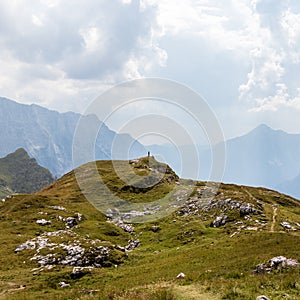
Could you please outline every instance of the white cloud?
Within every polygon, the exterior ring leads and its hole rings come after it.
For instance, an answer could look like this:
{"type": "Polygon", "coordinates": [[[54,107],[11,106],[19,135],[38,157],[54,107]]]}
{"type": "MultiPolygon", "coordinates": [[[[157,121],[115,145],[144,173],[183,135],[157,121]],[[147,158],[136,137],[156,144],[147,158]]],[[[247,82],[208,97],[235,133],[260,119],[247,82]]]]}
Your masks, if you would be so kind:
{"type": "MultiPolygon", "coordinates": [[[[94,98],[102,90],[103,86],[113,85],[117,82],[142,76],[154,66],[164,64],[165,54],[159,47],[155,30],[155,5],[145,4],[141,8],[138,0],[128,1],[114,0],[110,1],[78,0],[72,2],[40,0],[30,4],[21,2],[0,2],[0,61],[1,95],[27,102],[41,102],[47,106],[62,110],[62,98],[67,109],[77,109],[76,101],[92,96],[85,91],[90,91],[94,98]],[[17,14],[18,20],[14,19],[17,14]],[[80,85],[81,91],[77,90],[80,85]]],[[[86,105],[82,102],[81,109],[86,105]]]]}
{"type": "Polygon", "coordinates": [[[294,13],[289,10],[287,10],[283,15],[282,19],[280,20],[280,24],[282,27],[286,35],[288,46],[289,44],[291,55],[292,60],[295,64],[300,62],[299,50],[300,38],[300,14],[294,13]]]}
{"type": "Polygon", "coordinates": [[[256,32],[258,28],[257,23],[257,16],[252,13],[252,7],[249,1],[243,1],[233,0],[224,2],[215,0],[209,0],[193,1],[189,0],[185,1],[157,0],[158,12],[157,20],[161,27],[164,35],[191,35],[193,38],[202,37],[208,40],[220,49],[228,49],[241,50],[248,49],[255,44],[257,39],[256,32]]]}
{"type": "Polygon", "coordinates": [[[238,111],[238,105],[243,106],[239,115],[256,115],[247,113],[249,107],[252,112],[278,112],[280,108],[295,110],[299,108],[300,40],[300,6],[296,0],[283,1],[271,0],[230,0],[226,1],[212,0],[88,0],[84,1],[41,0],[28,3],[23,1],[1,1],[0,7],[0,95],[28,103],[35,102],[59,110],[81,110],[103,90],[121,81],[147,76],[161,76],[183,82],[204,95],[216,110],[220,109],[226,118],[225,110],[238,111]]]}
{"type": "Polygon", "coordinates": [[[256,112],[273,111],[273,112],[277,111],[282,108],[291,108],[295,109],[300,110],[300,87],[297,91],[297,93],[295,97],[291,98],[288,92],[288,89],[285,84],[277,84],[276,87],[276,91],[274,95],[263,98],[258,98],[256,99],[257,107],[250,109],[251,112],[256,112]]]}
{"type": "Polygon", "coordinates": [[[93,52],[99,50],[103,47],[103,49],[107,47],[107,37],[104,36],[104,34],[101,29],[93,26],[94,27],[91,27],[79,29],[79,33],[82,37],[84,41],[84,45],[87,52],[93,52]]]}
{"type": "Polygon", "coordinates": [[[43,26],[43,23],[39,17],[35,15],[32,15],[32,23],[37,26],[43,26]]]}
{"type": "Polygon", "coordinates": [[[240,99],[256,104],[254,108],[249,110],[254,112],[271,111],[276,111],[280,106],[285,105],[291,108],[297,108],[297,97],[291,96],[297,92],[296,77],[289,75],[295,68],[299,69],[299,61],[300,39],[299,41],[300,27],[299,25],[300,15],[291,12],[293,8],[286,5],[286,2],[274,1],[254,1],[254,12],[258,18],[257,36],[261,36],[261,39],[257,46],[249,51],[249,56],[252,62],[251,70],[247,76],[247,82],[240,86],[240,99]]]}
{"type": "MultiPolygon", "coordinates": [[[[288,91],[295,95],[296,84],[290,82],[296,79],[288,75],[291,69],[299,68],[300,38],[300,14],[294,12],[294,7],[286,2],[273,0],[263,0],[241,1],[237,0],[225,1],[210,0],[186,1],[157,0],[158,12],[157,20],[161,27],[161,32],[163,36],[185,37],[185,41],[190,41],[190,48],[198,40],[210,45],[214,52],[221,56],[228,51],[232,51],[232,57],[240,62],[248,61],[250,69],[245,77],[246,81],[239,85],[240,99],[252,105],[262,105],[264,110],[273,107],[262,103],[269,103],[273,99],[278,101],[279,86],[286,85],[288,91]],[[269,98],[266,102],[260,100],[269,98]]],[[[256,108],[252,111],[262,111],[256,108]]],[[[289,95],[290,100],[294,98],[289,95]]]]}
{"type": "Polygon", "coordinates": [[[278,53],[275,49],[267,47],[262,48],[256,48],[250,51],[249,55],[251,59],[252,63],[252,70],[247,74],[248,81],[244,84],[239,87],[240,93],[241,91],[240,97],[247,97],[253,98],[255,93],[265,93],[272,89],[274,84],[279,81],[282,77],[285,71],[282,65],[282,63],[285,57],[283,53],[278,53]]]}

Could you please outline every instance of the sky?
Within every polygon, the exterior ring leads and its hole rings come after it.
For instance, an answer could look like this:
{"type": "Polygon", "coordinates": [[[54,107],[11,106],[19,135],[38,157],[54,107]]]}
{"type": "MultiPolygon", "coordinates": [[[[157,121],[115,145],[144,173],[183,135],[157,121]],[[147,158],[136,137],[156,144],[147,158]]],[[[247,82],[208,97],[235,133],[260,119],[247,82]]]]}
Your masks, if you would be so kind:
{"type": "MultiPolygon", "coordinates": [[[[0,2],[0,96],[26,104],[35,103],[45,107],[63,112],[67,111],[84,112],[90,103],[105,91],[125,81],[150,77],[155,77],[173,80],[194,90],[208,103],[218,120],[226,138],[241,135],[262,123],[293,133],[300,133],[300,2],[296,0],[226,0],[90,0],[80,1],[50,0],[24,1],[12,0],[0,2]]],[[[129,118],[124,111],[123,119],[129,118]]],[[[158,106],[157,111],[165,111],[158,106]]]]}

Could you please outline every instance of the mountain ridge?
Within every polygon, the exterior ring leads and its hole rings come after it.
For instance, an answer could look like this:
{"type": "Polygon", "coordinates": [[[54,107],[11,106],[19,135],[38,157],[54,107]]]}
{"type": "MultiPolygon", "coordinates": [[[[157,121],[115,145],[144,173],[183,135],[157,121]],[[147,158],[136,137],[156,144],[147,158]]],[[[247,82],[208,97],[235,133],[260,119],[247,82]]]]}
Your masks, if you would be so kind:
{"type": "Polygon", "coordinates": [[[300,174],[289,180],[284,182],[280,184],[275,188],[283,193],[285,193],[300,200],[300,174]]]}
{"type": "MultiPolygon", "coordinates": [[[[171,145],[157,145],[149,146],[153,153],[158,155],[162,153],[168,163],[181,175],[186,178],[190,178],[190,174],[195,174],[199,167],[199,176],[194,175],[192,179],[220,181],[227,183],[269,188],[274,189],[280,188],[283,183],[293,179],[300,173],[300,162],[298,158],[300,151],[300,134],[291,134],[281,130],[275,130],[265,124],[261,124],[247,133],[241,136],[235,137],[225,141],[226,149],[226,158],[224,174],[223,178],[210,178],[211,168],[213,164],[212,149],[216,150],[223,145],[202,146],[198,145],[192,146],[179,146],[177,149],[171,145]],[[189,157],[189,153],[190,147],[199,152],[199,164],[195,164],[192,160],[194,156],[189,157]],[[183,155],[188,164],[185,165],[184,174],[180,174],[182,158],[180,157],[179,152],[183,155]]],[[[300,194],[300,186],[297,193],[290,191],[286,187],[283,191],[294,196],[300,194]]]]}
{"type": "MultiPolygon", "coordinates": [[[[73,169],[72,146],[75,129],[81,114],[69,112],[60,113],[34,104],[30,105],[20,104],[8,99],[0,98],[0,134],[1,140],[6,141],[0,145],[0,156],[6,155],[21,147],[25,148],[30,155],[36,158],[39,164],[47,168],[58,177],[73,169]]],[[[300,162],[297,157],[300,150],[300,135],[287,133],[281,130],[275,130],[264,124],[261,124],[246,134],[227,141],[227,161],[223,182],[257,186],[261,186],[276,189],[297,176],[300,172],[300,162]]],[[[126,159],[123,149],[119,146],[114,156],[111,150],[115,136],[121,141],[119,145],[134,145],[133,150],[129,155],[131,158],[141,156],[145,153],[147,147],[153,154],[165,156],[166,162],[174,168],[182,177],[195,179],[208,180],[212,161],[211,152],[204,146],[197,146],[200,156],[200,175],[193,169],[198,168],[191,160],[193,156],[189,155],[191,146],[179,146],[181,152],[185,155],[188,166],[183,169],[184,174],[180,174],[182,168],[180,155],[177,148],[171,145],[152,145],[145,147],[127,135],[119,135],[112,131],[95,116],[91,115],[83,117],[87,127],[101,127],[101,131],[96,139],[95,157],[84,158],[76,163],[79,164],[96,159],[126,159]]],[[[298,196],[300,192],[293,189],[289,190],[289,185],[283,190],[287,193],[298,196]]],[[[209,180],[221,180],[221,178],[212,178],[209,180]]]]}
{"type": "MultiPolygon", "coordinates": [[[[95,159],[108,159],[112,157],[111,151],[113,140],[118,134],[111,130],[94,115],[83,116],[77,113],[70,112],[60,113],[34,104],[30,105],[21,104],[5,98],[0,98],[0,139],[6,143],[1,143],[0,148],[0,156],[6,155],[21,147],[25,149],[31,156],[36,158],[39,164],[49,169],[54,175],[59,176],[71,170],[77,166],[73,166],[72,152],[73,138],[79,119],[82,118],[87,125],[96,126],[101,129],[96,137],[95,154],[95,159]]],[[[123,136],[119,135],[129,144],[134,143],[132,151],[132,156],[138,156],[145,152],[143,146],[136,141],[129,135],[123,136]]],[[[119,153],[120,158],[125,158],[125,154],[119,153]]]]}
{"type": "Polygon", "coordinates": [[[2,197],[8,195],[12,193],[33,193],[48,185],[54,181],[53,175],[46,169],[37,164],[35,158],[31,158],[28,154],[23,148],[19,148],[14,152],[0,159],[0,171],[1,191],[0,193],[2,197]]]}
{"type": "Polygon", "coordinates": [[[242,184],[256,186],[262,186],[274,188],[287,178],[292,178],[298,174],[300,170],[300,162],[297,158],[300,150],[300,134],[289,134],[281,130],[275,130],[265,125],[257,127],[242,137],[233,139],[227,141],[227,164],[224,178],[225,182],[233,182],[238,184],[242,184]]]}

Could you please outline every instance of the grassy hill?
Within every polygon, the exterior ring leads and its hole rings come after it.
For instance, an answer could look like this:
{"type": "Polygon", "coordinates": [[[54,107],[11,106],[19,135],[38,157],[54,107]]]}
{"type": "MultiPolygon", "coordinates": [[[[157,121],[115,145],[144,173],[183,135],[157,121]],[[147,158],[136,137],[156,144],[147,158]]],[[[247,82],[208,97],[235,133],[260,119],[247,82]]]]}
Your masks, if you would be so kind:
{"type": "Polygon", "coordinates": [[[8,195],[12,193],[33,193],[50,184],[54,179],[50,172],[46,169],[38,165],[35,159],[30,157],[24,149],[20,148],[13,153],[8,155],[5,157],[0,159],[0,197],[8,195]]]}
{"type": "Polygon", "coordinates": [[[220,185],[215,196],[213,192],[214,183],[194,182],[179,179],[169,167],[150,158],[144,158],[134,161],[97,161],[96,166],[103,182],[113,194],[138,204],[142,202],[150,205],[153,200],[176,191],[184,190],[193,182],[193,191],[186,201],[178,203],[172,212],[160,219],[150,222],[129,224],[121,220],[124,216],[116,210],[111,210],[108,217],[94,207],[107,201],[107,194],[99,194],[97,200],[92,204],[86,200],[77,183],[75,173],[83,174],[88,188],[93,194],[97,192],[100,184],[93,172],[96,163],[89,163],[67,174],[46,188],[33,195],[16,195],[0,204],[1,247],[0,266],[0,298],[7,299],[206,299],[255,299],[260,295],[265,295],[271,299],[300,299],[300,266],[288,267],[280,264],[261,274],[254,274],[256,266],[278,256],[300,260],[300,201],[268,189],[224,184],[220,185]],[[176,278],[180,272],[185,274],[184,278],[176,278]]]}

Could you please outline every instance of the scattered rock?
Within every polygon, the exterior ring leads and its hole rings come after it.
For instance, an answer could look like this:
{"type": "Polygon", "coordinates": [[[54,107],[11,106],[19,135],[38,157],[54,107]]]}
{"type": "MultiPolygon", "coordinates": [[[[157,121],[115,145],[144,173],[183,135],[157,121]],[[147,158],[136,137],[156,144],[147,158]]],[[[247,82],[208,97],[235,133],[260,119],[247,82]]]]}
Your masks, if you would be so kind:
{"type": "Polygon", "coordinates": [[[65,220],[66,226],[67,228],[71,228],[78,225],[77,219],[73,217],[67,217],[65,220]]]}
{"type": "Polygon", "coordinates": [[[57,262],[56,255],[51,253],[43,256],[41,255],[36,255],[29,260],[38,260],[38,264],[42,267],[46,266],[47,265],[51,265],[56,263],[57,262]]]}
{"type": "Polygon", "coordinates": [[[297,260],[293,259],[289,259],[283,256],[276,256],[278,257],[274,257],[271,259],[266,263],[262,263],[256,266],[255,270],[254,268],[254,273],[257,274],[271,273],[274,270],[285,268],[297,267],[300,266],[300,264],[297,260]]]}
{"type": "Polygon", "coordinates": [[[122,220],[118,219],[115,219],[111,221],[113,224],[121,228],[126,232],[130,233],[130,234],[134,233],[135,230],[132,224],[128,223],[124,223],[122,220]]]}
{"type": "Polygon", "coordinates": [[[231,238],[240,233],[241,232],[237,231],[233,233],[230,235],[230,239],[231,238]]]}
{"type": "Polygon", "coordinates": [[[126,226],[131,224],[127,223],[133,220],[132,219],[155,214],[156,213],[160,210],[160,206],[158,205],[153,206],[149,205],[148,205],[141,211],[137,211],[133,210],[129,212],[125,212],[119,213],[121,212],[117,209],[109,209],[106,211],[106,215],[108,218],[113,220],[112,223],[117,223],[121,221],[123,222],[127,222],[126,226]]]}
{"type": "Polygon", "coordinates": [[[280,225],[284,228],[290,230],[296,230],[293,226],[289,225],[291,224],[287,222],[281,222],[280,225]]]}
{"type": "Polygon", "coordinates": [[[258,227],[252,227],[248,226],[250,227],[246,227],[246,230],[253,231],[258,231],[258,227]]]}
{"type": "Polygon", "coordinates": [[[55,210],[64,211],[66,211],[66,208],[61,206],[51,206],[49,207],[55,210]]]}
{"type": "Polygon", "coordinates": [[[46,232],[41,235],[44,236],[56,236],[69,235],[75,236],[79,235],[71,230],[57,230],[59,231],[50,232],[46,232]]]}
{"type": "Polygon", "coordinates": [[[109,261],[109,257],[110,249],[103,246],[99,246],[94,248],[90,247],[86,249],[79,245],[73,244],[69,245],[61,244],[50,244],[55,246],[47,248],[50,250],[60,249],[68,252],[64,255],[58,255],[58,251],[50,253],[46,255],[39,255],[38,252],[29,260],[36,260],[40,266],[52,265],[56,264],[72,266],[78,266],[82,267],[89,266],[101,267],[111,265],[109,261]]]}
{"type": "Polygon", "coordinates": [[[115,248],[116,249],[120,251],[125,252],[126,251],[125,247],[119,246],[121,245],[116,245],[115,248]]]}
{"type": "Polygon", "coordinates": [[[263,207],[261,203],[257,201],[256,205],[237,200],[234,200],[230,198],[223,199],[212,197],[215,196],[213,190],[209,187],[204,187],[197,190],[198,195],[187,200],[178,211],[178,215],[184,215],[182,216],[199,214],[199,212],[204,213],[208,213],[216,210],[220,213],[223,212],[223,214],[227,211],[237,211],[241,217],[249,216],[253,214],[263,215],[263,207]]]}
{"type": "Polygon", "coordinates": [[[39,225],[45,226],[46,225],[51,225],[51,221],[50,220],[40,219],[41,220],[37,220],[36,223],[39,225]]]}
{"type": "MultiPolygon", "coordinates": [[[[38,254],[42,248],[49,248],[53,250],[58,247],[58,245],[54,243],[50,243],[48,238],[45,237],[52,236],[60,236],[63,234],[71,234],[70,232],[61,230],[62,231],[50,232],[46,232],[44,233],[40,236],[27,241],[19,246],[19,247],[15,249],[15,253],[25,250],[31,249],[35,249],[36,247],[38,254]]],[[[75,232],[74,235],[76,235],[75,232]]]]}
{"type": "Polygon", "coordinates": [[[125,250],[127,251],[131,251],[138,247],[139,247],[140,243],[140,241],[138,240],[130,240],[129,239],[128,244],[129,245],[125,246],[125,250]]]}
{"type": "Polygon", "coordinates": [[[239,208],[240,215],[242,216],[258,213],[260,212],[254,208],[252,204],[248,203],[243,203],[239,208]]]}
{"type": "Polygon", "coordinates": [[[210,226],[213,227],[217,227],[224,226],[226,223],[227,216],[225,215],[221,215],[223,216],[218,216],[211,224],[210,226]]]}
{"type": "Polygon", "coordinates": [[[92,295],[99,292],[100,290],[85,289],[83,289],[82,292],[86,294],[92,295]]]}
{"type": "Polygon", "coordinates": [[[113,219],[119,218],[118,217],[120,214],[119,210],[115,208],[111,209],[109,209],[111,208],[107,209],[106,214],[107,217],[113,219]]]}
{"type": "Polygon", "coordinates": [[[83,247],[76,245],[62,245],[62,248],[67,251],[67,255],[61,260],[58,262],[59,264],[72,266],[75,265],[79,265],[79,266],[83,264],[83,260],[85,252],[85,250],[83,247]]]}
{"type": "Polygon", "coordinates": [[[65,288],[70,287],[70,284],[63,282],[59,282],[59,286],[62,288],[65,288]]]}
{"type": "Polygon", "coordinates": [[[271,300],[269,298],[264,295],[261,295],[257,297],[256,300],[271,300]]]}
{"type": "Polygon", "coordinates": [[[155,233],[161,230],[162,229],[158,226],[152,226],[151,229],[151,231],[155,233]]]}
{"type": "Polygon", "coordinates": [[[300,265],[300,264],[297,260],[293,259],[287,259],[286,257],[282,256],[277,256],[279,257],[275,257],[270,260],[270,266],[273,267],[277,268],[278,267],[296,267],[300,265]]]}
{"type": "Polygon", "coordinates": [[[118,250],[123,252],[130,251],[137,247],[140,244],[138,240],[129,241],[129,244],[124,249],[118,248],[113,249],[113,246],[107,247],[102,246],[100,240],[90,240],[88,237],[83,240],[79,240],[78,234],[75,233],[70,230],[62,230],[60,231],[43,233],[42,235],[25,242],[15,249],[15,253],[17,253],[24,250],[35,249],[35,254],[29,259],[32,261],[36,261],[40,267],[45,267],[51,265],[64,265],[82,267],[104,267],[111,266],[122,260],[124,256],[118,255],[116,259],[113,252],[111,255],[111,248],[114,251],[118,250]],[[72,235],[73,241],[68,244],[53,242],[49,241],[53,237],[65,235],[72,235]],[[46,249],[42,252],[40,251],[46,249]]]}
{"type": "Polygon", "coordinates": [[[178,279],[184,278],[186,275],[185,274],[181,272],[182,273],[180,273],[175,277],[178,279]]]}
{"type": "Polygon", "coordinates": [[[22,244],[18,247],[16,248],[14,252],[17,253],[24,250],[35,249],[36,245],[35,242],[31,241],[26,241],[26,242],[22,244]]]}
{"type": "Polygon", "coordinates": [[[74,267],[71,273],[71,278],[74,279],[78,279],[86,275],[91,273],[93,269],[93,267],[74,267]]]}
{"type": "Polygon", "coordinates": [[[76,214],[76,215],[79,222],[81,222],[83,218],[83,215],[79,213],[76,214]]]}

